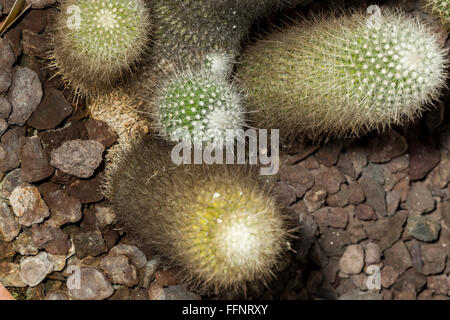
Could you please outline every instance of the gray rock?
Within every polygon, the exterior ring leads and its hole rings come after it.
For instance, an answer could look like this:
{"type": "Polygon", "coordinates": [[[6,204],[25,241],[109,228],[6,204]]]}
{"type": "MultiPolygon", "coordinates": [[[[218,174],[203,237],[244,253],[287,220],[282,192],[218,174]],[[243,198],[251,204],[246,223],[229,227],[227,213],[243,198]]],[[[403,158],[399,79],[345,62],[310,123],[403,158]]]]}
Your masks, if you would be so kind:
{"type": "Polygon", "coordinates": [[[51,165],[59,169],[63,172],[80,178],[88,178],[92,176],[102,161],[102,156],[105,149],[103,145],[100,142],[91,140],[77,140],[66,141],[63,145],[51,152],[51,165]]]}
{"type": "Polygon", "coordinates": [[[31,255],[35,255],[39,252],[38,248],[32,240],[31,235],[28,231],[24,231],[19,235],[13,243],[14,250],[20,254],[24,256],[31,255]]]}
{"type": "Polygon", "coordinates": [[[130,264],[129,260],[126,256],[122,255],[113,256],[109,255],[102,259],[99,266],[105,273],[112,283],[117,284],[121,284],[130,287],[132,287],[138,284],[138,280],[136,267],[130,264]]]}
{"type": "Polygon", "coordinates": [[[431,242],[438,239],[440,230],[441,228],[439,222],[436,221],[428,217],[418,216],[409,216],[407,224],[406,229],[409,235],[421,241],[427,242],[431,242]]]}
{"type": "Polygon", "coordinates": [[[147,262],[147,264],[143,268],[139,270],[139,277],[140,281],[139,286],[143,288],[148,289],[150,286],[150,284],[154,277],[154,275],[160,264],[160,259],[159,257],[155,257],[151,259],[147,262]]]}
{"type": "MultiPolygon", "coordinates": [[[[447,257],[444,251],[437,247],[432,246],[428,245],[422,245],[421,248],[423,266],[422,267],[422,273],[426,275],[430,275],[437,274],[443,272],[446,266],[446,261],[447,257]]],[[[449,289],[450,291],[450,286],[449,289]]]]}
{"type": "Polygon", "coordinates": [[[40,223],[46,218],[50,215],[49,209],[41,197],[38,189],[34,187],[28,186],[19,186],[14,189],[9,198],[11,206],[15,214],[19,219],[19,223],[25,226],[30,226],[33,224],[40,223]]]}
{"type": "Polygon", "coordinates": [[[7,119],[9,116],[12,110],[12,107],[10,103],[7,98],[3,97],[0,97],[0,118],[5,119],[7,119]]]}
{"type": "Polygon", "coordinates": [[[110,282],[103,273],[94,268],[79,268],[79,272],[75,272],[67,278],[69,296],[74,299],[81,300],[103,300],[110,297],[115,292],[110,282]],[[79,284],[79,287],[76,285],[79,284]]]}
{"type": "Polygon", "coordinates": [[[398,241],[390,248],[384,251],[385,260],[384,261],[386,265],[390,265],[395,269],[401,274],[402,273],[412,266],[412,262],[410,254],[406,246],[403,241],[398,241]]]}
{"type": "Polygon", "coordinates": [[[17,128],[11,128],[4,133],[1,138],[0,151],[0,171],[7,172],[20,166],[20,161],[19,156],[25,133],[25,128],[15,127],[17,128]]]}
{"type": "Polygon", "coordinates": [[[134,265],[137,269],[140,269],[147,265],[147,259],[144,253],[139,249],[135,246],[123,244],[118,244],[109,251],[109,255],[112,256],[116,256],[123,255],[127,257],[130,261],[130,263],[134,265]]]}
{"type": "Polygon", "coordinates": [[[387,215],[385,191],[382,185],[374,179],[367,176],[363,176],[359,181],[363,188],[367,203],[369,205],[378,213],[383,216],[387,215]]]}
{"type": "Polygon", "coordinates": [[[380,247],[376,244],[372,242],[368,242],[365,248],[365,260],[366,266],[367,266],[380,263],[382,254],[380,247]]]}
{"type": "Polygon", "coordinates": [[[16,59],[13,51],[12,50],[8,40],[4,38],[0,40],[0,70],[11,71],[12,67],[15,62],[16,59]]]}
{"type": "Polygon", "coordinates": [[[3,240],[7,242],[10,242],[16,238],[20,232],[21,228],[14,215],[10,208],[6,202],[0,199],[0,234],[3,240]]]}
{"type": "Polygon", "coordinates": [[[364,251],[363,247],[359,244],[354,244],[356,245],[351,245],[347,247],[344,253],[339,262],[340,268],[341,271],[347,274],[357,274],[361,272],[363,268],[364,264],[364,251]]]}
{"type": "Polygon", "coordinates": [[[400,194],[396,191],[390,191],[388,192],[387,192],[386,196],[387,212],[389,216],[390,216],[394,215],[398,208],[400,201],[400,194]]]}
{"type": "Polygon", "coordinates": [[[429,190],[425,184],[419,183],[413,185],[408,194],[407,203],[408,209],[412,212],[419,214],[426,213],[432,211],[435,207],[435,201],[430,190],[429,190]]]}
{"type": "Polygon", "coordinates": [[[20,276],[23,282],[27,284],[31,287],[35,287],[44,280],[46,276],[52,272],[54,268],[53,264],[50,261],[46,252],[42,252],[37,255],[33,257],[28,257],[23,259],[20,264],[20,276]]]}
{"type": "Polygon", "coordinates": [[[18,168],[6,174],[2,181],[0,183],[0,197],[5,198],[7,198],[6,199],[10,197],[12,191],[18,186],[26,184],[21,179],[21,170],[22,169],[18,168]]]}
{"type": "Polygon", "coordinates": [[[75,248],[76,254],[79,259],[82,259],[88,256],[94,257],[98,256],[106,251],[106,245],[101,233],[102,232],[96,231],[90,231],[86,232],[78,232],[73,235],[73,241],[75,248]]]}
{"type": "Polygon", "coordinates": [[[12,82],[12,76],[10,71],[8,71],[0,70],[0,92],[1,94],[5,94],[11,86],[12,82]]]}
{"type": "Polygon", "coordinates": [[[24,125],[41,101],[43,94],[42,86],[38,76],[34,71],[26,67],[15,67],[14,73],[11,87],[8,94],[8,98],[12,106],[12,112],[8,120],[9,124],[24,125]]]}
{"type": "Polygon", "coordinates": [[[6,120],[5,120],[1,118],[0,119],[0,136],[2,136],[7,130],[9,126],[6,120]]]}

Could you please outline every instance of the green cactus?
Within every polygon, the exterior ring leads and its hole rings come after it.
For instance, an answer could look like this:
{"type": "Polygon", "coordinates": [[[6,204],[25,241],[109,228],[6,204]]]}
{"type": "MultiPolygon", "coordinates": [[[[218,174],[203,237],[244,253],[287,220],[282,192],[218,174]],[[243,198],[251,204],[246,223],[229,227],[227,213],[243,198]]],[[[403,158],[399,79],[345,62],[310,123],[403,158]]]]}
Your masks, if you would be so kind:
{"type": "Polygon", "coordinates": [[[285,140],[306,137],[313,140],[343,136],[360,136],[374,129],[382,130],[394,124],[401,124],[418,116],[425,108],[427,104],[438,97],[446,79],[446,53],[440,46],[436,36],[417,20],[396,12],[380,9],[381,13],[370,16],[359,12],[338,17],[322,18],[292,26],[285,30],[274,34],[250,47],[243,56],[237,75],[239,80],[248,90],[248,100],[253,117],[253,125],[265,128],[279,128],[281,137],[285,140]]]}
{"type": "Polygon", "coordinates": [[[91,92],[108,88],[127,73],[131,71],[134,65],[138,62],[148,46],[150,25],[150,16],[144,0],[101,0],[97,1],[85,0],[66,0],[60,5],[60,10],[55,20],[54,32],[52,33],[53,47],[53,65],[62,76],[64,80],[78,92],[85,94],[91,92]]]}
{"type": "Polygon", "coordinates": [[[214,63],[210,65],[211,70],[203,70],[196,72],[184,72],[174,77],[166,84],[158,95],[157,110],[158,127],[161,134],[173,141],[191,141],[195,144],[205,144],[212,143],[218,145],[226,142],[227,130],[233,130],[242,129],[245,121],[241,97],[233,85],[228,83],[224,77],[224,68],[227,69],[226,64],[219,63],[219,67],[214,63]]]}
{"type": "Polygon", "coordinates": [[[423,0],[424,4],[424,7],[427,11],[440,17],[443,23],[450,29],[450,0],[423,0]]]}
{"type": "Polygon", "coordinates": [[[161,140],[147,136],[140,143],[122,150],[116,150],[107,166],[105,193],[126,232],[143,250],[159,254],[164,257],[169,265],[179,271],[186,281],[202,293],[226,294],[231,293],[243,293],[250,283],[267,282],[285,261],[285,252],[288,248],[288,221],[279,209],[268,189],[258,183],[258,171],[254,166],[238,165],[188,165],[176,166],[171,160],[171,146],[161,140]]]}

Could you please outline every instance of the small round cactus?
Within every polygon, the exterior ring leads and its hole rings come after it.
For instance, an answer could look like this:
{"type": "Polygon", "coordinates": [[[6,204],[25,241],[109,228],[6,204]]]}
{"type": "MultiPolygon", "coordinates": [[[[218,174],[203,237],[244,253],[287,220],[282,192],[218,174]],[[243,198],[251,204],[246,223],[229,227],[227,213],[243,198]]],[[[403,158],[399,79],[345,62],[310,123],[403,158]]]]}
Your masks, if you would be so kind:
{"type": "Polygon", "coordinates": [[[450,0],[424,0],[423,3],[424,3],[424,7],[427,11],[440,17],[443,23],[450,29],[450,0]]]}
{"type": "Polygon", "coordinates": [[[293,26],[253,45],[244,55],[240,64],[237,77],[248,90],[248,99],[253,117],[253,125],[266,128],[279,128],[281,137],[285,140],[304,138],[319,140],[333,137],[362,135],[372,130],[382,130],[394,124],[401,124],[418,116],[428,103],[437,98],[445,84],[446,74],[445,50],[441,49],[436,36],[417,20],[396,12],[381,10],[370,17],[364,13],[356,13],[335,18],[320,18],[312,22],[293,26]]]}
{"type": "Polygon", "coordinates": [[[240,165],[198,165],[178,166],[172,163],[170,155],[172,146],[161,140],[146,136],[141,142],[122,151],[117,151],[108,165],[105,193],[126,232],[143,250],[161,255],[169,265],[179,271],[186,281],[203,293],[244,293],[248,284],[267,283],[285,260],[285,254],[288,249],[289,227],[289,220],[282,214],[269,190],[258,182],[258,171],[254,166],[240,165]]]}
{"type": "Polygon", "coordinates": [[[61,5],[56,21],[55,29],[52,35],[54,47],[53,52],[53,64],[66,82],[80,92],[84,94],[109,87],[127,73],[131,71],[133,67],[141,58],[148,44],[149,39],[150,19],[147,6],[143,0],[65,0],[61,5]]]}
{"type": "Polygon", "coordinates": [[[195,144],[201,144],[205,145],[210,143],[220,145],[226,142],[227,130],[233,130],[242,129],[245,121],[241,97],[233,85],[228,83],[222,75],[218,75],[212,70],[201,70],[197,72],[184,72],[172,78],[161,90],[157,104],[157,115],[159,131],[164,136],[173,141],[189,141],[195,144]]]}

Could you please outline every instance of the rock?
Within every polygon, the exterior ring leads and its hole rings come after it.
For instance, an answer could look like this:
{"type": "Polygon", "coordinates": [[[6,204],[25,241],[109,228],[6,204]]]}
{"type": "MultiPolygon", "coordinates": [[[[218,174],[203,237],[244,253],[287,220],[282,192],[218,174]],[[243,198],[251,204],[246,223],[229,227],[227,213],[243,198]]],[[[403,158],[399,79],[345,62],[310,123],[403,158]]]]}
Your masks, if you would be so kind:
{"type": "Polygon", "coordinates": [[[28,231],[24,231],[19,235],[13,243],[14,249],[15,251],[24,256],[29,255],[36,255],[38,252],[38,248],[34,243],[32,240],[31,235],[28,231]]]}
{"type": "Polygon", "coordinates": [[[68,236],[65,232],[58,228],[33,225],[32,228],[32,240],[38,248],[43,249],[49,253],[55,255],[63,255],[67,254],[71,246],[71,243],[68,236]]]}
{"type": "Polygon", "coordinates": [[[340,208],[330,208],[326,207],[319,210],[314,213],[314,217],[317,223],[321,228],[326,227],[331,227],[339,229],[343,229],[347,226],[348,220],[348,216],[345,210],[340,208]]]}
{"type": "Polygon", "coordinates": [[[373,179],[377,182],[382,185],[385,184],[385,170],[384,166],[380,164],[370,163],[367,167],[363,169],[362,173],[362,177],[368,177],[373,179]]]}
{"type": "Polygon", "coordinates": [[[49,36],[46,32],[39,34],[33,32],[28,30],[23,30],[22,35],[23,51],[25,55],[33,57],[37,57],[43,59],[48,58],[48,52],[52,49],[49,40],[49,36]]]}
{"type": "Polygon", "coordinates": [[[293,166],[288,166],[280,168],[279,174],[282,181],[286,182],[296,190],[296,196],[300,198],[304,196],[305,192],[309,190],[314,184],[314,178],[312,174],[300,164],[293,166]]]}
{"type": "Polygon", "coordinates": [[[0,261],[5,261],[6,259],[14,257],[14,256],[16,253],[14,249],[13,243],[0,240],[0,261]]]}
{"type": "Polygon", "coordinates": [[[17,263],[12,263],[4,261],[5,262],[0,262],[0,282],[6,287],[25,287],[28,285],[22,281],[19,274],[20,270],[20,265],[17,263]]]}
{"type": "MultiPolygon", "coordinates": [[[[54,271],[59,272],[64,270],[66,266],[67,255],[62,255],[48,254],[49,261],[54,265],[54,271]]],[[[70,255],[72,253],[69,251],[68,255],[70,255]]]]}
{"type": "Polygon", "coordinates": [[[339,155],[343,147],[343,142],[339,140],[335,140],[328,143],[322,147],[316,152],[315,157],[319,163],[320,163],[328,167],[330,167],[334,165],[338,161],[339,155]]]}
{"type": "Polygon", "coordinates": [[[396,269],[400,274],[407,270],[408,268],[412,266],[412,262],[410,254],[404,243],[402,241],[398,241],[390,248],[384,251],[385,261],[384,259],[386,265],[390,265],[396,269]]]}
{"type": "Polygon", "coordinates": [[[359,181],[363,188],[367,203],[369,205],[378,213],[383,216],[386,216],[387,214],[385,194],[384,187],[383,189],[382,185],[372,178],[367,176],[360,178],[360,181],[359,181]]]}
{"type": "Polygon", "coordinates": [[[394,215],[398,208],[400,201],[400,194],[396,191],[390,191],[386,193],[386,198],[387,210],[388,216],[390,216],[394,215]]]}
{"type": "Polygon", "coordinates": [[[134,265],[138,270],[144,267],[147,263],[147,259],[144,253],[139,249],[135,246],[123,244],[119,244],[111,249],[109,253],[110,256],[116,256],[121,255],[125,256],[129,259],[130,263],[134,265]]]}
{"type": "Polygon", "coordinates": [[[160,264],[160,260],[157,256],[148,261],[144,268],[140,269],[139,272],[139,277],[140,281],[139,286],[143,288],[148,289],[150,286],[151,281],[154,279],[154,275],[160,264]]]}
{"type": "Polygon", "coordinates": [[[8,199],[10,196],[12,191],[17,187],[21,185],[27,185],[21,179],[21,172],[20,174],[21,169],[19,168],[18,168],[6,174],[2,181],[0,181],[0,197],[8,199]]]}
{"type": "Polygon", "coordinates": [[[58,228],[68,223],[74,223],[80,221],[82,217],[81,206],[81,202],[77,199],[69,196],[66,191],[60,190],[50,191],[48,194],[43,193],[45,201],[51,212],[51,216],[47,223],[48,226],[54,227],[58,228]]]}
{"type": "Polygon", "coordinates": [[[394,296],[396,300],[415,300],[417,295],[417,291],[413,282],[404,282],[402,286],[400,286],[394,287],[394,296]]]}
{"type": "Polygon", "coordinates": [[[12,107],[12,112],[8,119],[9,124],[24,125],[41,101],[43,94],[42,86],[38,76],[35,72],[28,68],[19,66],[14,69],[14,73],[11,87],[9,91],[8,98],[12,107]]]}
{"type": "Polygon", "coordinates": [[[286,183],[284,182],[279,182],[274,186],[273,191],[276,198],[276,199],[280,206],[285,207],[290,205],[296,202],[297,198],[295,189],[286,183]]]}
{"type": "Polygon", "coordinates": [[[345,231],[337,229],[329,228],[323,232],[319,241],[326,254],[329,256],[334,256],[334,257],[342,255],[346,246],[350,243],[350,238],[349,234],[345,231]]]}
{"type": "Polygon", "coordinates": [[[365,200],[365,197],[363,189],[361,185],[357,182],[350,182],[348,186],[348,196],[349,204],[354,205],[361,203],[365,200]]]}
{"type": "Polygon", "coordinates": [[[334,194],[329,194],[326,199],[327,206],[328,205],[332,207],[343,207],[347,205],[349,203],[348,198],[348,189],[347,185],[343,184],[338,192],[334,194]]]}
{"type": "Polygon", "coordinates": [[[438,275],[436,276],[431,276],[427,277],[427,287],[435,293],[449,296],[450,294],[450,276],[448,275],[438,275]]]}
{"type": "Polygon", "coordinates": [[[353,164],[348,154],[346,153],[341,153],[339,157],[339,159],[337,163],[337,166],[342,173],[346,176],[350,177],[352,179],[356,179],[357,177],[356,172],[353,166],[353,164]]]}
{"type": "Polygon", "coordinates": [[[43,31],[45,28],[47,22],[46,20],[46,16],[45,11],[41,10],[31,10],[27,15],[25,19],[23,19],[21,23],[22,25],[22,30],[27,30],[35,33],[39,33],[43,31]]]}
{"type": "Polygon", "coordinates": [[[25,133],[25,128],[11,128],[5,132],[1,138],[0,151],[0,172],[7,172],[20,166],[20,162],[19,157],[21,147],[25,133]]]}
{"type": "Polygon", "coordinates": [[[44,300],[63,300],[61,301],[69,300],[69,298],[67,294],[63,292],[50,292],[45,296],[44,300]]]}
{"type": "Polygon", "coordinates": [[[48,256],[46,252],[42,252],[37,255],[32,257],[28,257],[23,259],[20,264],[20,277],[22,281],[31,287],[34,287],[41,283],[45,278],[46,276],[52,272],[54,267],[52,263],[48,260],[48,256]]]}
{"type": "Polygon", "coordinates": [[[155,272],[155,282],[159,285],[164,287],[171,286],[178,284],[180,281],[177,275],[177,273],[171,270],[163,270],[155,272]]]}
{"type": "Polygon", "coordinates": [[[409,188],[410,180],[408,176],[399,181],[392,190],[395,191],[398,193],[399,193],[401,202],[402,202],[406,201],[409,194],[409,188]]]}
{"type": "Polygon", "coordinates": [[[76,254],[79,259],[82,259],[88,256],[95,257],[105,252],[106,250],[106,246],[103,238],[101,232],[97,231],[90,231],[86,232],[78,232],[73,235],[73,241],[75,248],[76,254]]]}
{"type": "Polygon", "coordinates": [[[382,135],[374,135],[369,138],[367,150],[368,154],[368,161],[375,163],[382,163],[387,162],[394,158],[403,154],[408,150],[408,145],[406,139],[395,131],[396,130],[392,130],[382,135]]]}
{"type": "Polygon", "coordinates": [[[341,271],[347,274],[357,274],[361,272],[363,268],[364,264],[364,250],[362,246],[358,244],[354,245],[351,245],[347,247],[344,253],[339,262],[340,268],[341,271]]]}
{"type": "Polygon", "coordinates": [[[109,148],[117,142],[118,135],[112,128],[108,126],[108,124],[102,121],[92,119],[88,119],[84,124],[86,128],[89,140],[94,140],[102,143],[105,148],[109,148]]]}
{"type": "Polygon", "coordinates": [[[9,127],[7,121],[1,118],[0,119],[0,136],[1,136],[7,131],[8,127],[9,127]]]}
{"type": "Polygon", "coordinates": [[[66,142],[79,139],[84,140],[88,139],[86,129],[81,122],[77,121],[71,121],[69,124],[60,129],[41,131],[38,132],[38,136],[40,136],[43,146],[46,152],[50,155],[51,151],[52,151],[60,147],[66,142]]]}
{"type": "Polygon", "coordinates": [[[318,172],[315,178],[315,184],[320,185],[326,188],[327,192],[331,194],[338,192],[340,189],[340,185],[345,182],[345,179],[336,167],[327,168],[325,167],[321,167],[318,172]]]}
{"type": "Polygon", "coordinates": [[[62,92],[53,88],[48,88],[45,92],[44,96],[41,103],[37,107],[27,122],[28,125],[38,130],[44,130],[56,128],[60,123],[72,113],[73,109],[71,105],[67,101],[62,92]]]}
{"type": "Polygon", "coordinates": [[[409,216],[407,224],[406,229],[409,235],[421,241],[427,242],[431,242],[438,239],[440,230],[441,228],[438,222],[431,219],[431,218],[420,216],[409,216]]]}
{"type": "Polygon", "coordinates": [[[399,211],[393,217],[387,217],[380,219],[374,223],[368,224],[364,227],[370,240],[376,243],[380,248],[383,251],[391,246],[395,242],[399,239],[401,235],[403,230],[403,226],[407,218],[407,212],[403,211],[399,211]]]}
{"type": "Polygon", "coordinates": [[[99,228],[104,228],[108,226],[113,225],[117,222],[117,217],[112,207],[103,205],[95,205],[95,215],[97,223],[99,228]]]}
{"type": "Polygon", "coordinates": [[[327,193],[325,188],[320,185],[315,185],[312,189],[307,192],[306,193],[303,199],[305,205],[310,213],[315,211],[317,210],[324,204],[327,193]]]}
{"type": "Polygon", "coordinates": [[[389,288],[398,280],[400,273],[395,268],[390,265],[385,265],[381,271],[381,284],[383,288],[389,288]]]}
{"type": "Polygon", "coordinates": [[[44,179],[49,177],[53,174],[54,170],[49,164],[49,160],[42,147],[39,137],[36,136],[27,138],[22,146],[20,158],[21,160],[21,180],[30,183],[37,182],[44,179]]]}
{"type": "Polygon", "coordinates": [[[365,260],[366,266],[374,265],[375,264],[379,264],[381,261],[382,252],[378,245],[376,243],[370,242],[366,244],[365,251],[365,260]]]}
{"type": "Polygon", "coordinates": [[[125,285],[129,287],[132,287],[138,284],[137,272],[135,266],[130,265],[129,261],[127,257],[122,255],[114,256],[108,255],[102,259],[99,266],[105,273],[112,283],[125,285]]]}
{"type": "Polygon", "coordinates": [[[293,207],[294,211],[298,214],[299,218],[299,223],[300,227],[299,232],[299,237],[301,240],[295,242],[295,250],[300,260],[306,257],[312,245],[316,240],[316,233],[318,227],[314,219],[308,212],[306,206],[302,200],[293,207]]]}
{"type": "Polygon", "coordinates": [[[73,183],[68,186],[67,191],[69,196],[80,200],[84,204],[97,202],[102,200],[105,197],[101,191],[102,180],[102,176],[98,175],[93,178],[85,180],[85,179],[81,180],[77,180],[73,183]]]}
{"type": "Polygon", "coordinates": [[[412,137],[408,139],[409,146],[410,162],[410,179],[414,181],[423,179],[431,170],[439,164],[440,160],[440,152],[435,147],[433,142],[433,138],[428,136],[424,140],[420,140],[416,137],[412,137]]]}
{"type": "Polygon", "coordinates": [[[382,300],[382,298],[381,294],[375,291],[361,291],[357,289],[354,289],[340,296],[338,300],[382,300]]]}
{"type": "Polygon", "coordinates": [[[11,210],[6,202],[0,199],[0,234],[2,239],[7,242],[11,242],[13,240],[19,235],[21,228],[19,224],[16,220],[11,210]]]}
{"type": "Polygon", "coordinates": [[[104,147],[100,142],[91,140],[81,140],[77,139],[66,142],[60,147],[51,152],[51,165],[68,174],[81,178],[90,178],[98,167],[102,161],[102,156],[104,151],[104,147]]]}
{"type": "Polygon", "coordinates": [[[113,295],[114,291],[113,287],[104,274],[97,270],[98,269],[87,267],[89,268],[81,268],[78,275],[76,272],[70,276],[67,281],[69,283],[74,284],[78,283],[76,277],[79,276],[79,288],[76,288],[76,286],[70,286],[68,292],[70,297],[74,299],[81,300],[103,300],[113,295]]]}
{"type": "Polygon", "coordinates": [[[5,119],[7,119],[9,116],[12,110],[12,107],[8,100],[4,97],[0,97],[0,118],[5,119]]]}
{"type": "Polygon", "coordinates": [[[14,53],[7,39],[4,38],[0,40],[0,70],[9,71],[11,71],[12,67],[16,60],[14,53]]]}
{"type": "Polygon", "coordinates": [[[186,287],[182,285],[178,285],[172,286],[165,288],[162,287],[157,284],[151,284],[149,291],[149,299],[152,300],[201,300],[200,296],[194,294],[186,290],[186,287]]]}
{"type": "Polygon", "coordinates": [[[435,201],[430,191],[425,184],[414,184],[410,190],[408,196],[407,201],[407,205],[409,210],[415,212],[413,213],[420,214],[430,212],[435,209],[435,201]]]}
{"type": "Polygon", "coordinates": [[[358,204],[355,208],[355,215],[358,219],[363,220],[376,220],[377,218],[377,216],[371,206],[368,205],[363,203],[364,204],[358,204]]]}
{"type": "Polygon", "coordinates": [[[5,94],[8,90],[10,87],[12,83],[12,77],[11,72],[2,70],[0,70],[0,92],[1,94],[5,94]]]}
{"type": "Polygon", "coordinates": [[[450,226],[450,200],[447,200],[442,203],[441,211],[441,215],[445,223],[449,228],[450,226]]]}
{"type": "Polygon", "coordinates": [[[385,164],[385,166],[390,172],[394,174],[402,171],[407,169],[409,166],[409,156],[410,155],[407,154],[394,158],[389,162],[385,164]]]}
{"type": "Polygon", "coordinates": [[[45,8],[56,3],[57,0],[28,0],[31,5],[33,9],[40,9],[45,8]]]}
{"type": "Polygon", "coordinates": [[[19,186],[14,189],[9,198],[11,206],[15,214],[19,219],[19,224],[26,226],[30,226],[33,224],[40,223],[46,218],[50,215],[49,209],[45,203],[42,199],[38,189],[34,187],[26,186],[19,186]]]}
{"type": "Polygon", "coordinates": [[[446,255],[444,251],[436,247],[426,245],[422,245],[421,248],[423,266],[422,267],[422,274],[429,275],[438,274],[445,270],[446,264],[446,255]]]}

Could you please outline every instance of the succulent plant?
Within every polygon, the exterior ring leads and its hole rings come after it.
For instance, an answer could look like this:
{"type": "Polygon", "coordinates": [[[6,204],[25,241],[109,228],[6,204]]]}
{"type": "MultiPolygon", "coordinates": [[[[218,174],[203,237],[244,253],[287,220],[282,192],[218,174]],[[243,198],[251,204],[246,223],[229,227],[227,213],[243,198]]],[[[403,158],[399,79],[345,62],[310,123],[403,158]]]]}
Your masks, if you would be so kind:
{"type": "Polygon", "coordinates": [[[445,85],[446,73],[445,51],[440,47],[436,36],[416,19],[410,18],[399,12],[383,9],[377,14],[370,16],[358,12],[338,17],[321,17],[276,33],[250,47],[242,58],[237,74],[240,83],[247,88],[249,105],[253,116],[253,125],[265,128],[279,128],[282,139],[306,138],[318,140],[339,136],[360,136],[372,130],[382,130],[394,124],[401,124],[418,116],[432,100],[438,98],[441,88],[445,85]]]}
{"type": "Polygon", "coordinates": [[[424,7],[427,11],[440,17],[443,23],[450,29],[450,0],[423,0],[424,6],[424,7]]]}
{"type": "Polygon", "coordinates": [[[62,76],[65,81],[79,92],[84,94],[108,88],[127,73],[131,71],[134,65],[140,60],[148,45],[150,25],[150,16],[144,0],[66,0],[60,5],[60,10],[55,20],[55,29],[52,35],[53,47],[53,65],[62,76]]]}
{"type": "Polygon", "coordinates": [[[157,117],[159,130],[162,135],[173,141],[190,141],[197,145],[201,144],[205,145],[211,143],[217,145],[226,144],[227,130],[233,130],[242,129],[245,121],[241,96],[232,84],[228,83],[224,76],[223,65],[207,70],[203,69],[197,72],[185,71],[169,80],[160,92],[157,104],[157,117]]]}
{"type": "Polygon", "coordinates": [[[121,151],[117,149],[107,167],[105,193],[126,232],[144,250],[161,255],[169,265],[179,271],[186,281],[203,293],[215,293],[244,292],[248,284],[267,282],[285,261],[285,251],[288,247],[289,229],[286,217],[282,214],[269,190],[258,183],[258,171],[254,166],[240,165],[188,165],[176,166],[171,160],[171,146],[164,141],[147,136],[141,142],[121,151]]]}

